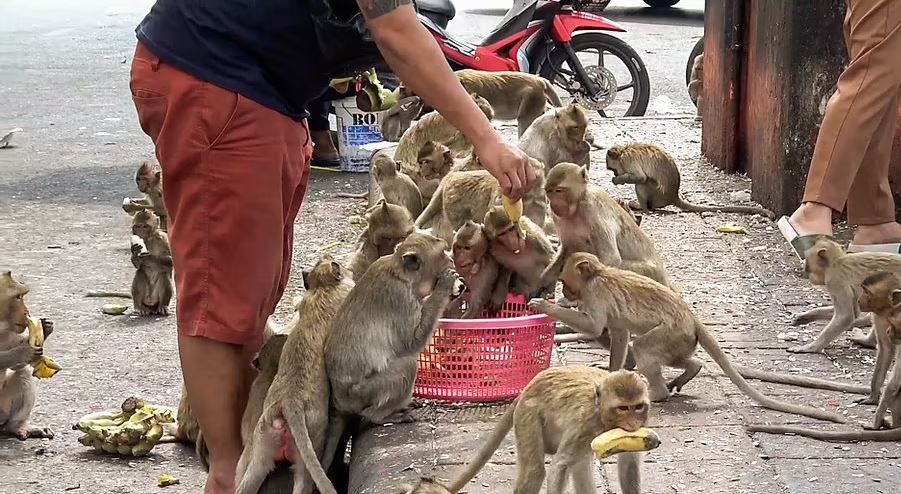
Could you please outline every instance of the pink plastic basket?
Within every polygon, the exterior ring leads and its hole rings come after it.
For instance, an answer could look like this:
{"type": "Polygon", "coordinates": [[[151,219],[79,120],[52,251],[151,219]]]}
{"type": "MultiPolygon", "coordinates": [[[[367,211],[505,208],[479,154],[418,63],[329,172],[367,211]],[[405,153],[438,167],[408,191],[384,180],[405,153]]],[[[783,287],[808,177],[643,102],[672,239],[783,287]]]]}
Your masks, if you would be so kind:
{"type": "Polygon", "coordinates": [[[413,392],[415,397],[448,401],[483,402],[495,401],[516,397],[537,373],[549,367],[552,353],[555,331],[555,321],[547,315],[531,311],[524,296],[510,294],[499,312],[494,313],[484,310],[477,319],[440,319],[438,327],[432,339],[418,357],[418,371],[413,392]]]}

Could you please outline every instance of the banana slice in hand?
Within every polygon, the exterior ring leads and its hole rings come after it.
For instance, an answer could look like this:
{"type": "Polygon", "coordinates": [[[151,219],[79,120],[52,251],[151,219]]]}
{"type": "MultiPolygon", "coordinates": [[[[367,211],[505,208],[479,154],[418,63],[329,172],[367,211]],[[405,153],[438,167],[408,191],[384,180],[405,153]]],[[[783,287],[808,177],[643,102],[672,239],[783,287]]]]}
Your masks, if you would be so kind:
{"type": "Polygon", "coordinates": [[[619,428],[615,428],[605,432],[594,439],[591,443],[592,450],[598,459],[602,459],[623,452],[643,452],[652,450],[656,448],[660,445],[660,441],[659,437],[653,430],[645,428],[641,428],[633,432],[629,432],[619,428]]]}
{"type": "MultiPolygon", "coordinates": [[[[62,367],[46,355],[42,355],[39,359],[32,364],[33,370],[32,375],[37,378],[42,379],[53,377],[62,367]]],[[[27,325],[29,333],[29,342],[32,347],[37,348],[42,348],[45,338],[43,325],[40,319],[29,316],[27,325]]]]}

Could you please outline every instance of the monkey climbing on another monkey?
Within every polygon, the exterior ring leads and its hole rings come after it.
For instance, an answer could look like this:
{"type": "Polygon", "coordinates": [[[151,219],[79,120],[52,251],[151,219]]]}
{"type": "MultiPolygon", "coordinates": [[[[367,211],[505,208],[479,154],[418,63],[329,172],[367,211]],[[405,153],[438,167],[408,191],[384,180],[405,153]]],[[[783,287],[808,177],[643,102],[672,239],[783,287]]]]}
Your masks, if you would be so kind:
{"type": "MultiPolygon", "coordinates": [[[[29,293],[29,288],[14,278],[11,271],[1,271],[0,276],[0,435],[8,435],[23,441],[32,438],[44,438],[51,439],[55,436],[51,428],[32,425],[29,420],[35,404],[36,380],[32,375],[33,369],[32,364],[40,359],[43,353],[42,347],[32,347],[27,333],[29,312],[23,298],[29,293]]],[[[52,321],[42,319],[41,323],[45,338],[53,332],[52,321]]]]}
{"type": "Polygon", "coordinates": [[[354,286],[348,272],[327,256],[318,262],[311,272],[303,274],[304,283],[308,290],[298,304],[296,327],[290,331],[284,343],[277,370],[265,398],[258,421],[239,461],[236,476],[236,494],[256,494],[268,474],[279,460],[288,460],[294,463],[294,493],[310,493],[314,484],[321,494],[337,494],[325,471],[332,461],[341,433],[329,417],[329,379],[325,368],[324,346],[337,311],[354,286]]]}
{"type": "Polygon", "coordinates": [[[692,312],[689,305],[673,290],[647,277],[633,272],[602,264],[594,254],[578,252],[568,257],[561,275],[564,296],[569,300],[578,302],[580,310],[561,308],[542,299],[535,299],[528,305],[583,333],[599,336],[605,327],[610,334],[610,370],[623,368],[631,335],[635,337],[631,345],[638,371],[648,379],[651,401],[667,400],[673,390],[680,390],[700,372],[704,364],[693,355],[699,344],[743,393],[765,408],[841,423],[845,421],[841,415],[811,407],[783,402],[763,395],[744,380],[713,336],[692,312]],[[663,378],[662,369],[664,365],[683,369],[683,373],[668,383],[663,378]]]}
{"type": "Polygon", "coordinates": [[[159,219],[152,211],[145,210],[134,213],[132,220],[132,233],[141,240],[131,245],[131,261],[136,270],[132,283],[131,292],[89,291],[85,297],[112,297],[131,298],[136,312],[141,316],[154,315],[168,315],[168,307],[174,292],[172,275],[173,263],[170,246],[167,234],[160,229],[159,219]]]}
{"type": "Polygon", "coordinates": [[[139,167],[135,175],[135,182],[138,190],[145,195],[139,199],[126,199],[122,206],[124,210],[130,214],[143,210],[148,209],[152,210],[160,219],[160,227],[163,231],[167,231],[167,213],[163,200],[162,170],[158,164],[153,164],[149,162],[143,162],[139,167]]]}
{"type": "Polygon", "coordinates": [[[417,230],[401,242],[392,254],[378,258],[360,278],[355,278],[355,285],[339,309],[325,343],[325,361],[332,394],[332,403],[337,412],[347,417],[359,417],[371,424],[381,424],[410,404],[417,367],[417,357],[432,336],[447,305],[462,294],[465,286],[452,267],[452,260],[445,252],[448,246],[444,240],[417,230]]]}
{"type": "Polygon", "coordinates": [[[383,154],[377,153],[371,164],[371,172],[384,198],[387,203],[402,206],[409,212],[411,219],[417,217],[423,209],[423,200],[419,189],[411,177],[401,171],[401,162],[392,160],[383,154]]]}
{"type": "Polygon", "coordinates": [[[633,143],[633,144],[613,146],[607,150],[606,167],[614,173],[612,181],[615,185],[634,184],[637,200],[629,203],[632,208],[640,210],[653,210],[672,205],[684,211],[697,212],[719,212],[753,214],[759,214],[772,220],[776,218],[773,212],[765,208],[750,206],[706,206],[694,204],[684,200],[680,194],[681,175],[673,157],[663,149],[653,144],[633,143]]]}

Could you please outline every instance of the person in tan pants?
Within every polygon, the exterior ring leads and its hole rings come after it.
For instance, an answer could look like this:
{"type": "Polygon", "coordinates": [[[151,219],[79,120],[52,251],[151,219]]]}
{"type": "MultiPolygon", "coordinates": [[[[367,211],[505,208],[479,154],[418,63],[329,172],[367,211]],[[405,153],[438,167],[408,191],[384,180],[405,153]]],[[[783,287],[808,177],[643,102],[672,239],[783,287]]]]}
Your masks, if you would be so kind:
{"type": "Polygon", "coordinates": [[[847,0],[847,10],[844,22],[844,38],[851,62],[839,77],[836,91],[829,100],[814,150],[801,206],[789,217],[782,218],[777,222],[781,232],[799,257],[819,238],[832,236],[832,211],[841,212],[847,204],[847,222],[857,227],[848,251],[876,251],[901,252],[901,225],[895,219],[895,206],[888,180],[891,149],[897,125],[901,90],[901,0],[847,0]]]}

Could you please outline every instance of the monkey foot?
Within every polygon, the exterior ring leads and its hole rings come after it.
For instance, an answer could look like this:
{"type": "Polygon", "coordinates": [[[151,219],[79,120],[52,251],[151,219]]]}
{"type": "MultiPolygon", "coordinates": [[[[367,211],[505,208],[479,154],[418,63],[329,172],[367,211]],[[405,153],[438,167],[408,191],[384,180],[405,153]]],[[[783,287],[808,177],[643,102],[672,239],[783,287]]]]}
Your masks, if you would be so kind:
{"type": "Polygon", "coordinates": [[[857,404],[870,405],[877,405],[879,400],[877,396],[877,398],[869,397],[862,397],[864,398],[859,398],[852,401],[857,404]]]}
{"type": "Polygon", "coordinates": [[[797,346],[788,347],[786,351],[793,353],[818,353],[821,351],[811,345],[801,345],[797,346]]]}
{"type": "Polygon", "coordinates": [[[53,439],[54,433],[50,427],[41,427],[27,426],[11,432],[11,435],[21,441],[24,441],[28,439],[53,439]]]}
{"type": "Polygon", "coordinates": [[[850,340],[855,344],[864,348],[872,349],[876,348],[875,342],[870,339],[869,335],[863,334],[858,332],[858,333],[851,337],[850,340]]]}

